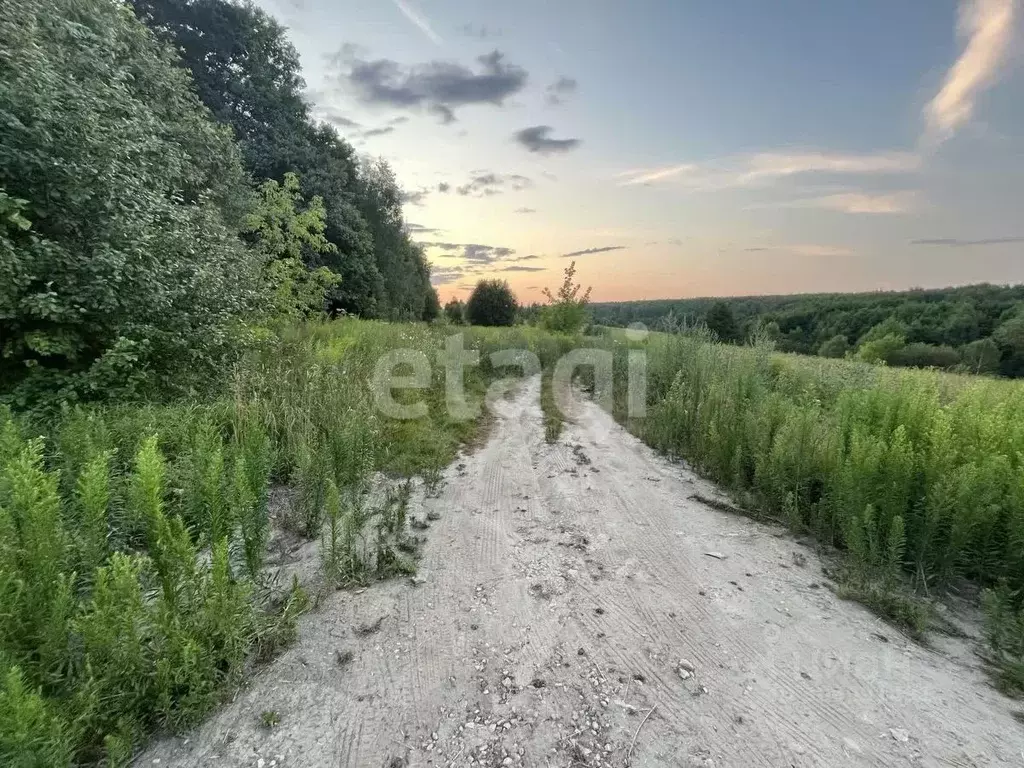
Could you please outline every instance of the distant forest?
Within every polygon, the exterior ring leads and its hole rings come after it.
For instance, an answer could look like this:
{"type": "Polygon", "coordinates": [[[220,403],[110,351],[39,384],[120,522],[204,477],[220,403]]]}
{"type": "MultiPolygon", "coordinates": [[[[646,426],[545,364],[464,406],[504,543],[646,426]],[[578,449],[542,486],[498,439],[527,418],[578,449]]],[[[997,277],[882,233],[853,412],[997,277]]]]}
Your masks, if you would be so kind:
{"type": "Polygon", "coordinates": [[[1024,285],[1008,286],[983,284],[954,288],[849,294],[827,294],[640,301],[591,304],[594,324],[622,327],[638,321],[655,330],[670,330],[704,324],[724,342],[745,343],[757,337],[772,340],[781,351],[830,357],[848,357],[900,366],[927,367],[1024,378],[1024,285]]]}

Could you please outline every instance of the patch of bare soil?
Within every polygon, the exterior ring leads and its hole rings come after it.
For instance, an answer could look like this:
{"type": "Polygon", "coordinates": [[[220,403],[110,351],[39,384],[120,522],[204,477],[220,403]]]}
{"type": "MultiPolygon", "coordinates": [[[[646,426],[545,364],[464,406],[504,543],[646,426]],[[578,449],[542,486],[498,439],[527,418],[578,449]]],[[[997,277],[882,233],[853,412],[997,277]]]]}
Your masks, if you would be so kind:
{"type": "MultiPolygon", "coordinates": [[[[450,467],[437,497],[416,497],[415,516],[431,520],[418,578],[328,594],[320,610],[302,619],[299,641],[194,734],[157,743],[137,765],[250,767],[557,766],[1016,766],[1024,762],[1024,729],[1011,717],[1011,704],[990,687],[966,640],[939,637],[931,650],[916,645],[854,603],[839,601],[825,585],[818,557],[777,528],[712,508],[716,489],[682,467],[657,457],[592,404],[582,403],[556,445],[544,442],[538,378],[530,379],[513,398],[495,402],[496,422],[487,443],[450,467]],[[281,717],[271,729],[260,724],[267,710],[281,717]]],[[[283,541],[285,558],[309,554],[283,541]]]]}

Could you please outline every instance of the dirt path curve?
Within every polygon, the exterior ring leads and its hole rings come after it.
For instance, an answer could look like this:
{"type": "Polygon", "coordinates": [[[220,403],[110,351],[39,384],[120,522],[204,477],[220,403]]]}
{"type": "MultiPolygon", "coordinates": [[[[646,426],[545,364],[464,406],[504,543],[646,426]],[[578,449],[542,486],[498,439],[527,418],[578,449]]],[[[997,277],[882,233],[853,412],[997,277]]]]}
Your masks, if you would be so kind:
{"type": "Polygon", "coordinates": [[[658,458],[593,405],[583,404],[556,446],[544,443],[536,377],[497,406],[498,418],[489,443],[448,470],[440,498],[418,500],[417,514],[436,511],[419,571],[426,583],[390,582],[357,593],[337,592],[302,622],[299,642],[190,738],[165,740],[140,758],[138,765],[378,768],[382,766],[979,766],[1024,764],[1024,728],[1011,717],[1012,704],[988,687],[965,645],[946,640],[938,652],[916,646],[858,606],[837,600],[824,585],[819,561],[780,530],[711,508],[688,497],[696,493],[712,498],[715,489],[684,468],[658,458]],[[281,724],[268,731],[258,722],[264,710],[279,712],[281,724]]]}

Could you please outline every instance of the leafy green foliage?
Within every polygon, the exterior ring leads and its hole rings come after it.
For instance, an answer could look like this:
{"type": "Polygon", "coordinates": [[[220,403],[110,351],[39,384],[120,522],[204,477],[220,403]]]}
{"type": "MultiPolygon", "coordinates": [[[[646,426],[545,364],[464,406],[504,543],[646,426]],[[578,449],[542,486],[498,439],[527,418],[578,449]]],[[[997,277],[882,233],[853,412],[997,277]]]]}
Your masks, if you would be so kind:
{"type": "Polygon", "coordinates": [[[833,358],[839,359],[845,357],[849,349],[849,342],[846,336],[841,334],[837,334],[830,339],[822,343],[818,349],[817,354],[822,357],[833,358]]]}
{"type": "Polygon", "coordinates": [[[736,342],[741,338],[741,334],[731,309],[725,302],[716,302],[708,311],[705,319],[705,323],[708,329],[713,332],[720,341],[728,343],[736,342]]]}
{"type": "Polygon", "coordinates": [[[456,325],[460,325],[465,323],[465,303],[456,298],[452,298],[444,305],[444,315],[449,322],[456,325]]]}
{"type": "Polygon", "coordinates": [[[860,360],[869,363],[886,363],[904,349],[906,345],[906,340],[904,336],[893,333],[877,338],[872,338],[862,342],[858,349],[856,357],[860,360]]]}
{"type": "Polygon", "coordinates": [[[338,249],[324,237],[326,212],[321,197],[314,197],[304,209],[299,209],[301,198],[299,180],[295,173],[286,173],[282,185],[271,179],[260,186],[258,203],[246,219],[246,231],[256,236],[258,251],[263,255],[266,265],[263,278],[271,295],[270,316],[280,319],[299,319],[324,312],[328,292],[340,282],[341,277],[324,266],[308,270],[302,256],[307,251],[315,254],[334,253],[338,249]]]}
{"type": "Polygon", "coordinates": [[[432,319],[437,310],[437,299],[429,280],[429,268],[421,251],[407,235],[401,213],[402,194],[390,167],[381,159],[359,166],[353,147],[338,135],[334,127],[314,120],[303,97],[304,86],[297,54],[281,24],[253,3],[224,0],[131,0],[136,14],[162,38],[172,42],[181,54],[181,62],[194,78],[198,95],[219,122],[230,126],[242,150],[246,168],[257,181],[283,181],[287,172],[298,173],[303,198],[321,198],[325,207],[323,236],[334,248],[327,250],[306,249],[303,259],[310,268],[324,267],[341,276],[341,282],[330,289],[330,309],[365,315],[407,320],[432,319]]]}
{"type": "Polygon", "coordinates": [[[466,305],[466,319],[470,324],[480,326],[511,326],[515,321],[518,304],[506,281],[494,280],[482,280],[478,282],[466,305]]]}
{"type": "Polygon", "coordinates": [[[208,382],[211,372],[239,345],[238,320],[254,307],[258,294],[258,261],[235,237],[249,194],[231,136],[216,126],[191,91],[187,76],[174,65],[174,56],[118,5],[98,0],[17,0],[0,18],[0,105],[0,237],[0,393],[19,406],[113,395],[130,396],[155,389],[185,391],[208,382]]]}
{"type": "Polygon", "coordinates": [[[549,303],[541,312],[541,323],[544,328],[554,332],[570,334],[578,333],[587,322],[587,306],[591,291],[589,287],[581,293],[582,284],[574,283],[576,268],[574,260],[564,271],[563,282],[556,295],[546,288],[542,290],[549,303]]]}

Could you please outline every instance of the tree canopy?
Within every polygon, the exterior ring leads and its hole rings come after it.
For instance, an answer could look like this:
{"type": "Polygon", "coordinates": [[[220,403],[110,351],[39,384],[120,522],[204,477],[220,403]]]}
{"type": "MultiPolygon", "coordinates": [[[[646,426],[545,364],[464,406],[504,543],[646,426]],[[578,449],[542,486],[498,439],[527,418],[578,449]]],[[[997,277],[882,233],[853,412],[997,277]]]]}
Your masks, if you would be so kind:
{"type": "Polygon", "coordinates": [[[175,46],[196,84],[196,92],[218,121],[230,126],[242,150],[246,168],[257,181],[283,181],[286,172],[298,173],[303,198],[321,197],[326,209],[324,237],[335,246],[331,251],[306,252],[306,263],[312,267],[327,267],[343,278],[331,294],[331,308],[373,317],[420,320],[437,304],[424,254],[406,235],[401,206],[401,191],[392,169],[381,159],[360,163],[353,148],[329,125],[313,120],[306,102],[298,55],[278,21],[252,3],[224,0],[131,0],[135,13],[161,37],[175,46]]]}
{"type": "Polygon", "coordinates": [[[518,307],[517,301],[507,282],[495,279],[479,281],[466,304],[465,312],[467,321],[472,325],[491,326],[510,326],[514,324],[518,307]]]}

